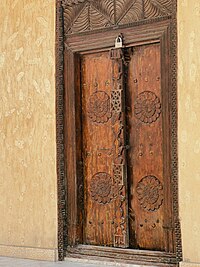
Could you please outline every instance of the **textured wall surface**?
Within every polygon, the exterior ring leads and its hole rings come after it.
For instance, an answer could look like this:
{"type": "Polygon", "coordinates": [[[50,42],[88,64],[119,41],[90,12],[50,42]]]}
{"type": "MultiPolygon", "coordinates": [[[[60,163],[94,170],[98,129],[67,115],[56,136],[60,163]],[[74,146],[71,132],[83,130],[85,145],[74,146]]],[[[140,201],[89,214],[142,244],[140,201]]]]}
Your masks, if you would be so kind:
{"type": "MultiPolygon", "coordinates": [[[[7,0],[1,2],[0,29],[0,127],[0,144],[1,148],[0,161],[0,255],[53,259],[56,255],[51,251],[57,247],[56,159],[55,122],[55,87],[54,68],[55,8],[54,0],[7,0]],[[22,247],[28,247],[25,251],[22,247]]],[[[183,266],[194,266],[189,262],[200,262],[200,214],[199,210],[200,204],[200,128],[199,124],[200,112],[200,34],[199,30],[200,24],[200,2],[196,0],[178,0],[178,10],[179,62],[178,66],[179,116],[179,162],[180,194],[180,209],[182,232],[184,261],[183,266]]]]}
{"type": "Polygon", "coordinates": [[[182,229],[183,251],[184,261],[196,262],[200,262],[200,192],[200,122],[199,124],[200,116],[200,39],[200,1],[194,0],[178,0],[178,33],[179,41],[178,52],[179,60],[178,69],[179,75],[178,79],[179,111],[179,157],[180,201],[180,212],[182,229]]]}
{"type": "Polygon", "coordinates": [[[1,245],[40,248],[57,248],[57,199],[56,176],[55,103],[55,30],[55,0],[1,0],[0,23],[0,126],[0,217],[0,254],[2,254],[1,245]]]}

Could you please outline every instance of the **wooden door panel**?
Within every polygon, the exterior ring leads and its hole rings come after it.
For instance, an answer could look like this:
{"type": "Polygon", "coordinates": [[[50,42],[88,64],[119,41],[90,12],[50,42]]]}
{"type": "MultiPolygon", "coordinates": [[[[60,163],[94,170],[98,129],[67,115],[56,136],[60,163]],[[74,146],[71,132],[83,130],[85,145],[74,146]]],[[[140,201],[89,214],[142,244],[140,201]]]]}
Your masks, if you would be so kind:
{"type": "Polygon", "coordinates": [[[113,246],[114,224],[114,210],[113,193],[111,189],[112,185],[112,148],[113,138],[111,128],[111,110],[110,105],[111,83],[111,63],[109,53],[98,53],[94,54],[82,56],[81,65],[82,105],[83,140],[84,177],[84,210],[85,214],[84,233],[85,244],[104,245],[113,246]]]}
{"type": "Polygon", "coordinates": [[[119,51],[120,59],[112,59],[110,52],[105,52],[82,56],[81,63],[82,106],[83,149],[84,175],[84,210],[85,214],[84,231],[84,242],[87,244],[125,247],[128,245],[127,208],[128,200],[126,187],[126,183],[124,150],[124,137],[123,124],[124,113],[122,110],[120,97],[115,97],[120,93],[121,98],[123,93],[123,76],[121,72],[122,64],[121,52],[119,51]]]}
{"type": "Polygon", "coordinates": [[[135,47],[131,59],[129,66],[128,86],[126,99],[127,111],[127,122],[128,136],[130,147],[128,154],[129,199],[130,246],[136,248],[156,250],[165,250],[165,236],[163,227],[164,221],[164,189],[163,164],[163,147],[162,108],[161,85],[161,69],[160,44],[150,45],[135,47]]]}

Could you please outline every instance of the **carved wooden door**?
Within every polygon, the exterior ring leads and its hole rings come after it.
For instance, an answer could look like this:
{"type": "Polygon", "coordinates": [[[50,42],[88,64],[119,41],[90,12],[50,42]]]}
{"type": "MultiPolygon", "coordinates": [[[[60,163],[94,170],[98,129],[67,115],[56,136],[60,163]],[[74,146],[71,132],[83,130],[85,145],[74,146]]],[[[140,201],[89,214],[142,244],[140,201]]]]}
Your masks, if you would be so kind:
{"type": "MultiPolygon", "coordinates": [[[[58,20],[61,30],[58,41],[62,43],[58,52],[61,62],[64,62],[64,140],[66,184],[60,185],[61,197],[60,203],[64,218],[65,214],[63,195],[66,188],[66,218],[60,228],[66,230],[59,236],[65,245],[67,253],[72,256],[76,255],[96,258],[103,257],[121,260],[125,259],[127,263],[158,263],[169,265],[176,263],[181,254],[180,225],[178,215],[177,165],[176,84],[176,0],[139,0],[135,1],[125,0],[58,0],[58,20]],[[115,38],[119,35],[123,37],[123,44],[121,48],[114,49],[115,38]],[[64,60],[61,55],[64,48],[64,60]]],[[[62,88],[61,74],[58,81],[62,88]]],[[[61,66],[58,71],[63,71],[61,66]]],[[[58,97],[58,108],[60,103],[58,97]]]]}
{"type": "Polygon", "coordinates": [[[82,109],[84,181],[84,232],[83,237],[85,244],[121,247],[126,247],[156,250],[165,250],[167,245],[164,223],[164,183],[163,172],[164,168],[163,161],[163,129],[162,110],[160,45],[156,44],[138,46],[128,50],[118,49],[113,49],[109,52],[100,52],[81,56],[81,63],[82,109]]]}

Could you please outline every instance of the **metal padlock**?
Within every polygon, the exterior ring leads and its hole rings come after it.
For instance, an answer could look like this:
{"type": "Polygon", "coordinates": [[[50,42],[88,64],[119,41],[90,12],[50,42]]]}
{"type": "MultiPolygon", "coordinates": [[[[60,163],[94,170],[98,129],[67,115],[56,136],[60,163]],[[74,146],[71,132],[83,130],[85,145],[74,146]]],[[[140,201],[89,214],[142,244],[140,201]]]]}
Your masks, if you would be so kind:
{"type": "Polygon", "coordinates": [[[115,48],[122,48],[123,46],[123,42],[122,37],[118,36],[115,41],[115,48]]]}

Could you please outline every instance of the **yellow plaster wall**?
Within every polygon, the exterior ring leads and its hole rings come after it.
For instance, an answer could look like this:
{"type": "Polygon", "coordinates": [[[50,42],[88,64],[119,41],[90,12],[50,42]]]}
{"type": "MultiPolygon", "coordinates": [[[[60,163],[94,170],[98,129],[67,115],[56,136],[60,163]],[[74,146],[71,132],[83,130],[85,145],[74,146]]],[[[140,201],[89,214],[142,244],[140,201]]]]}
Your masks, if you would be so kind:
{"type": "Polygon", "coordinates": [[[1,250],[1,245],[52,249],[57,247],[57,199],[56,176],[56,139],[55,122],[55,40],[55,0],[2,0],[0,14],[0,255],[4,254],[1,250]]]}
{"type": "Polygon", "coordinates": [[[178,81],[179,125],[179,174],[180,196],[180,211],[182,230],[183,250],[184,262],[200,262],[200,0],[178,0],[178,39],[179,37],[178,56],[179,60],[178,67],[178,81]]]}
{"type": "MultiPolygon", "coordinates": [[[[44,258],[44,250],[29,253],[30,248],[43,249],[55,249],[57,245],[56,161],[55,120],[55,59],[54,55],[55,21],[55,0],[6,0],[1,2],[0,27],[0,151],[0,254],[20,256],[29,255],[26,257],[44,258]],[[24,254],[19,248],[27,246],[27,250],[24,254]]],[[[184,266],[192,266],[188,263],[200,262],[200,132],[200,29],[200,2],[196,0],[178,0],[178,36],[179,40],[178,53],[179,62],[178,64],[179,142],[179,184],[180,212],[182,231],[184,266]]],[[[45,257],[51,259],[50,254],[45,257]]]]}

